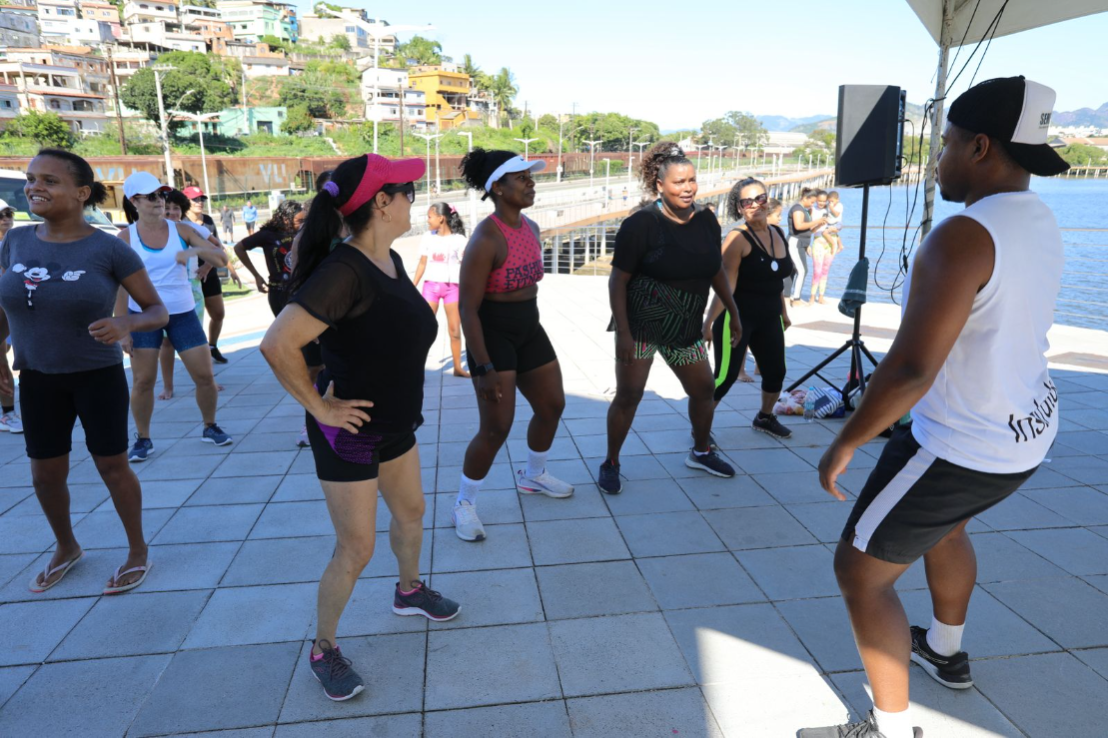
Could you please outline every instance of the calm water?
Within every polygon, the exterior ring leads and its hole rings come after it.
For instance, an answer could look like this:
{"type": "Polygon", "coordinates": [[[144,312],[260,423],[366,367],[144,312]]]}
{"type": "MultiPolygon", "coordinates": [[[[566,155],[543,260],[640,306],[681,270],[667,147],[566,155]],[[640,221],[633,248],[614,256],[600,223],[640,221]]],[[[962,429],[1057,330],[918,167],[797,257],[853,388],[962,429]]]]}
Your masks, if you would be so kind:
{"type": "MultiPolygon", "coordinates": [[[[1108,180],[1033,178],[1032,187],[1053,210],[1063,231],[1066,259],[1062,289],[1056,311],[1056,323],[1108,331],[1108,180]]],[[[914,188],[896,187],[875,187],[870,190],[870,208],[866,250],[871,264],[868,298],[872,302],[901,302],[900,284],[904,277],[898,274],[899,256],[903,240],[906,208],[905,195],[912,196],[914,188]],[[891,209],[885,222],[885,216],[891,197],[891,209]],[[873,267],[877,269],[875,286],[873,267]]],[[[845,249],[832,265],[827,294],[837,297],[842,294],[850,270],[857,259],[860,231],[862,190],[840,188],[839,193],[846,208],[844,220],[849,229],[843,232],[845,249]]],[[[937,200],[935,222],[956,213],[964,206],[937,200]]],[[[921,184],[912,225],[913,231],[919,223],[923,201],[923,188],[921,184]]]]}

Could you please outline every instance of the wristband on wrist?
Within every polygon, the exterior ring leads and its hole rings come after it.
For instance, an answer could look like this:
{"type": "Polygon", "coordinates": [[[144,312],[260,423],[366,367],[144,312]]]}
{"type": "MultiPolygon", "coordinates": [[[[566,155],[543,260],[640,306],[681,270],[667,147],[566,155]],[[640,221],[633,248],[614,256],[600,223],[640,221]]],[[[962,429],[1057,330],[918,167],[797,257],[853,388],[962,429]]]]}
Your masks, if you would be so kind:
{"type": "Polygon", "coordinates": [[[488,363],[470,368],[471,374],[476,377],[481,377],[486,375],[490,372],[495,372],[495,366],[491,363],[488,363]]]}

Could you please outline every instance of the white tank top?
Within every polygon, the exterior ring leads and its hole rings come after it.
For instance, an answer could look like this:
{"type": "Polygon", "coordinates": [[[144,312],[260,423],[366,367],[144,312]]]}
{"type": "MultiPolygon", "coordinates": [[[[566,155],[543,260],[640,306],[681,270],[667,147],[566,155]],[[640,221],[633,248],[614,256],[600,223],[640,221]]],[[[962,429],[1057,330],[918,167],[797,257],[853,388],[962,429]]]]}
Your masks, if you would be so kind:
{"type": "MultiPolygon", "coordinates": [[[[189,280],[188,267],[175,261],[178,252],[187,248],[174,223],[166,220],[168,227],[167,241],[163,248],[152,248],[142,242],[135,223],[129,226],[130,245],[142,260],[152,283],[170,315],[174,315],[195,310],[196,302],[189,280]]],[[[132,298],[128,298],[128,305],[131,310],[140,311],[139,307],[132,298]]]]}
{"type": "MultiPolygon", "coordinates": [[[[1064,261],[1062,237],[1053,213],[1033,191],[992,195],[973,204],[959,214],[979,222],[993,239],[995,254],[992,276],[976,297],[967,321],[931,388],[912,410],[914,437],[926,451],[949,462],[977,471],[998,474],[1024,472],[1042,463],[1057,434],[1059,422],[1058,393],[1048,373],[1046,354],[1049,347],[1046,335],[1052,324],[1064,261]]],[[[903,290],[910,301],[911,269],[903,290]]]]}

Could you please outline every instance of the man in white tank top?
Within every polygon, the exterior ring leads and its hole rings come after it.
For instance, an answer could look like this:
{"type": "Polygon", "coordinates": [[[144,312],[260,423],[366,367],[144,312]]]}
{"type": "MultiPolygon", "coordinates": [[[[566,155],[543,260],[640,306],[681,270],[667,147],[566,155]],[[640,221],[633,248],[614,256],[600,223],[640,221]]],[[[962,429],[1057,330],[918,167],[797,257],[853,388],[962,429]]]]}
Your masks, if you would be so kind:
{"type": "Polygon", "coordinates": [[[950,107],[937,174],[943,200],[966,203],[965,211],[940,223],[920,245],[906,283],[902,322],[895,341],[867,387],[863,401],[820,462],[821,485],[838,500],[846,500],[835,484],[857,450],[911,410],[913,426],[897,428],[856,502],[835,555],[835,569],[874,697],[874,709],[862,725],[802,730],[798,736],[845,736],[838,730],[853,730],[850,736],[912,737],[913,727],[908,713],[909,659],[944,686],[962,690],[974,685],[961,640],[977,565],[965,523],[1013,493],[1041,464],[1058,431],[1058,395],[1050,378],[1045,354],[1063,267],[1063,241],[1053,214],[1029,188],[1031,175],[1053,176],[1069,168],[1045,142],[1056,93],[1040,84],[1016,77],[986,81],[966,91],[950,107]],[[923,555],[934,608],[930,628],[910,627],[893,586],[901,574],[923,555]]]}

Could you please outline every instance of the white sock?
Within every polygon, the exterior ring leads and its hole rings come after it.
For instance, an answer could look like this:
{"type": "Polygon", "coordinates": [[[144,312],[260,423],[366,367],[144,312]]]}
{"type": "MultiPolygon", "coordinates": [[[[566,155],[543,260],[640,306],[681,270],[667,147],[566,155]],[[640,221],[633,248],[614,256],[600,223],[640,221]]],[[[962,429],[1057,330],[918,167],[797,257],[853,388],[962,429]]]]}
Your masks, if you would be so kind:
{"type": "Polygon", "coordinates": [[[525,476],[532,479],[542,474],[545,469],[547,457],[550,451],[538,452],[529,449],[527,466],[525,472],[525,476]]]}
{"type": "Polygon", "coordinates": [[[461,474],[460,490],[455,504],[459,504],[466,501],[472,505],[476,505],[476,497],[483,483],[484,479],[476,480],[471,479],[461,474]]]}
{"type": "Polygon", "coordinates": [[[955,626],[946,624],[941,622],[933,616],[931,626],[927,632],[927,644],[933,651],[942,656],[951,656],[962,650],[961,646],[964,624],[955,626]]]}
{"type": "Polygon", "coordinates": [[[885,712],[874,706],[873,711],[880,733],[891,739],[913,739],[914,735],[910,708],[900,712],[885,712]]]}

